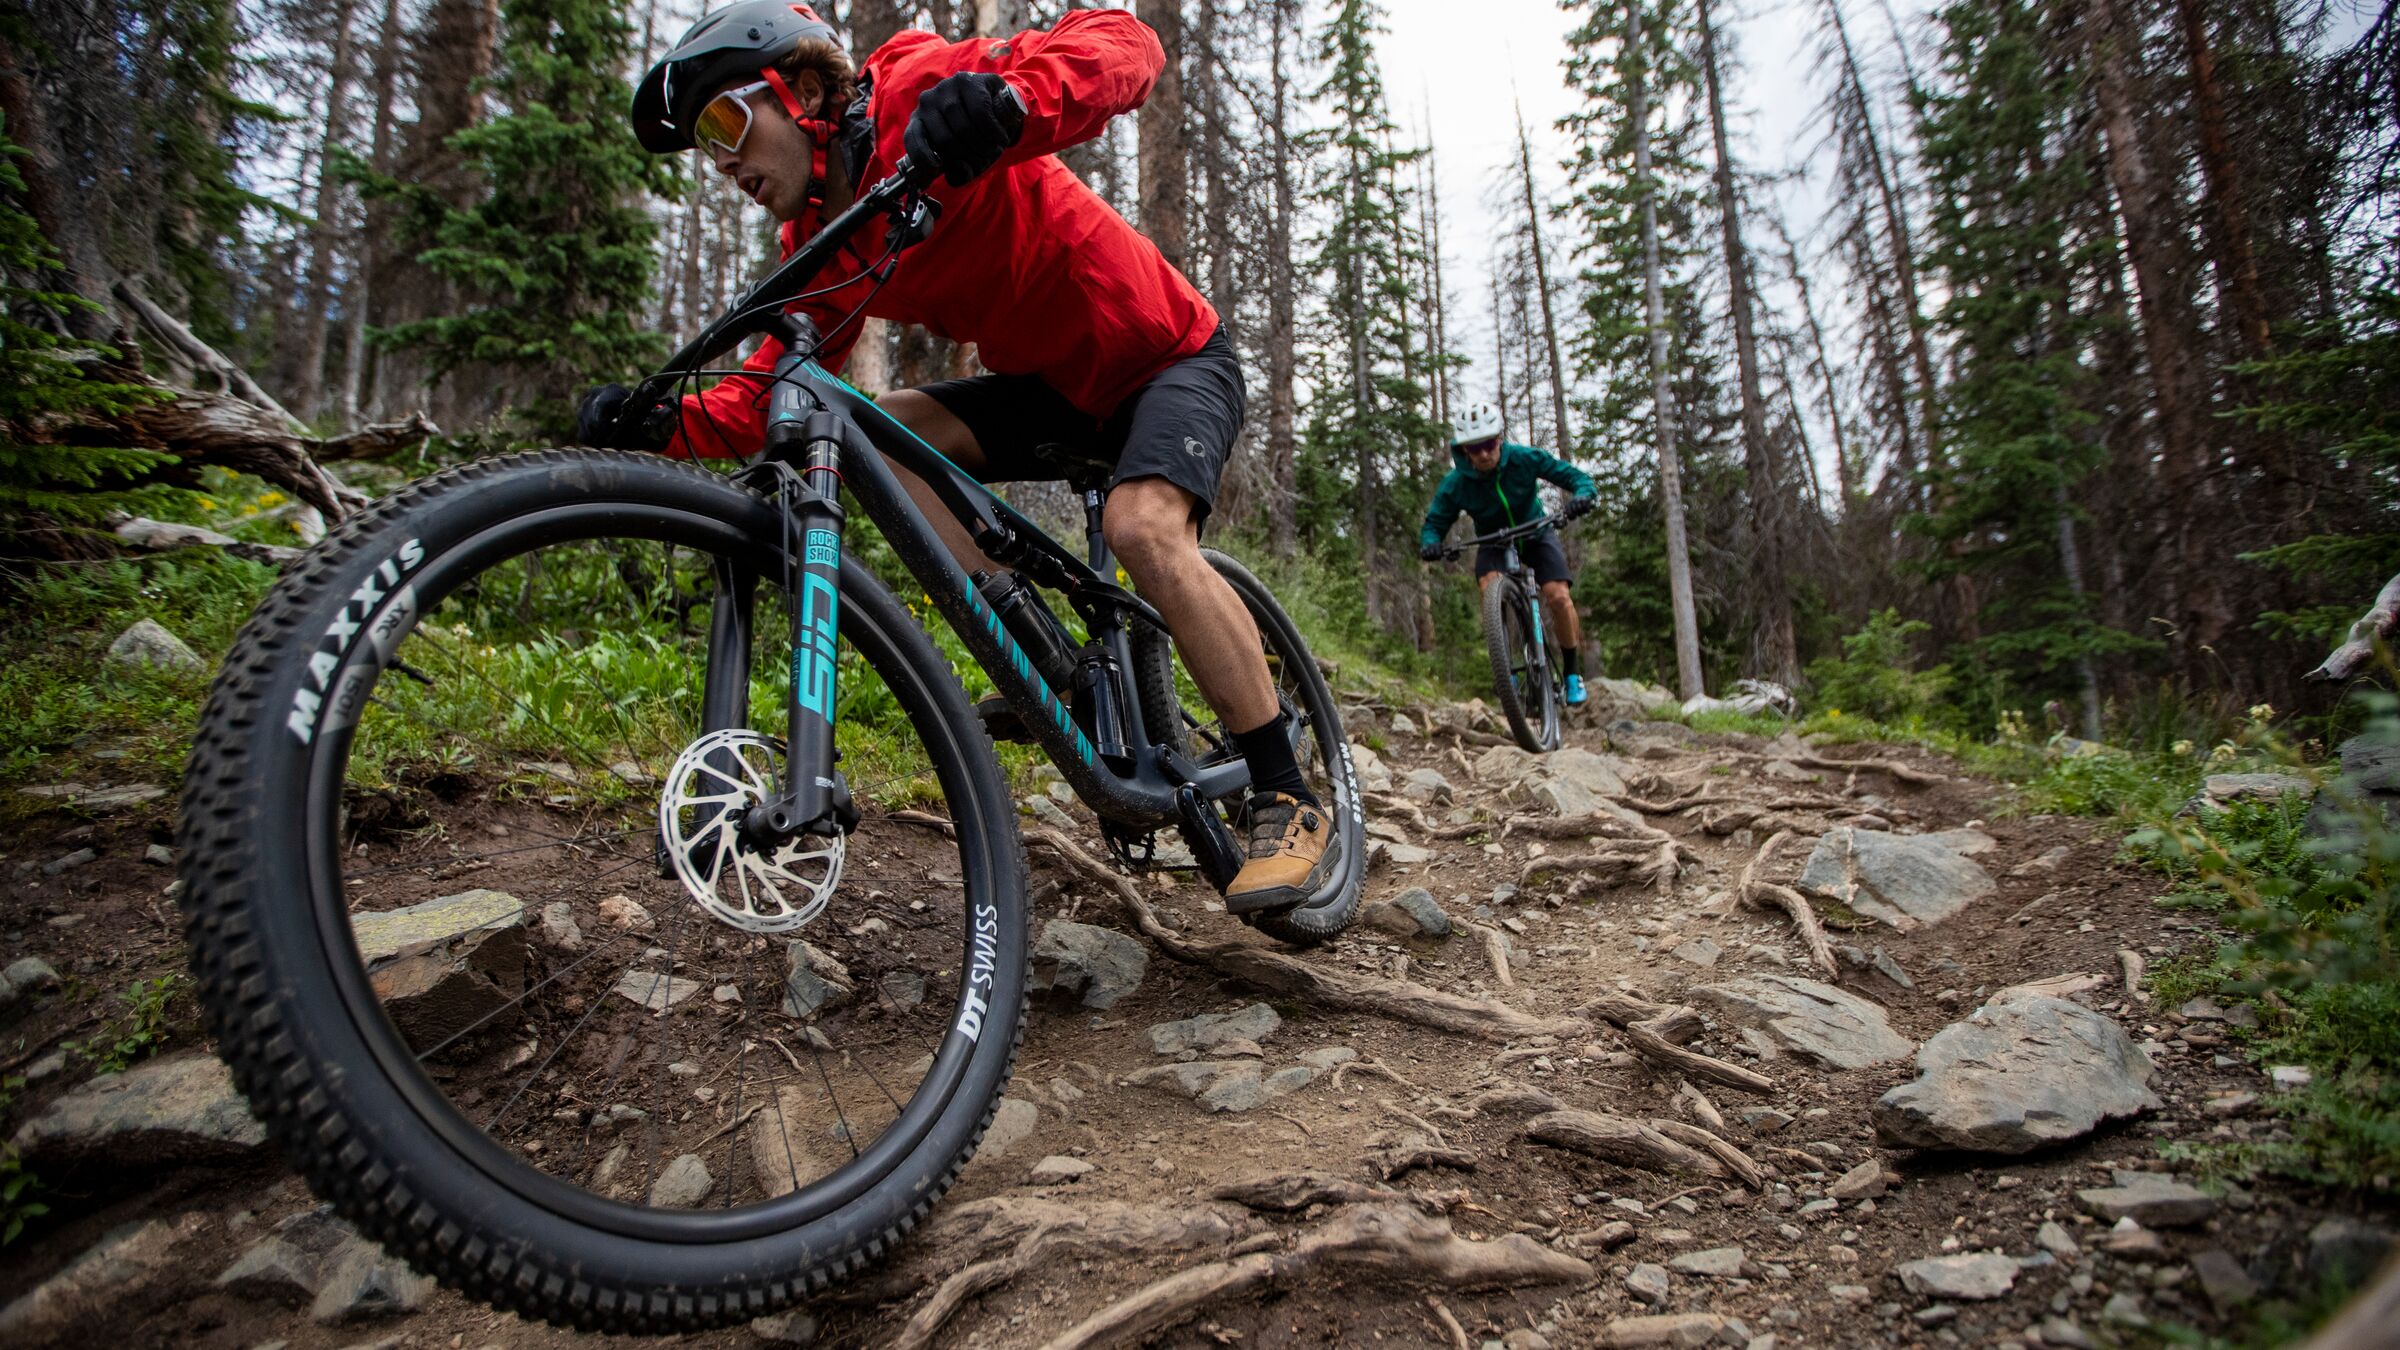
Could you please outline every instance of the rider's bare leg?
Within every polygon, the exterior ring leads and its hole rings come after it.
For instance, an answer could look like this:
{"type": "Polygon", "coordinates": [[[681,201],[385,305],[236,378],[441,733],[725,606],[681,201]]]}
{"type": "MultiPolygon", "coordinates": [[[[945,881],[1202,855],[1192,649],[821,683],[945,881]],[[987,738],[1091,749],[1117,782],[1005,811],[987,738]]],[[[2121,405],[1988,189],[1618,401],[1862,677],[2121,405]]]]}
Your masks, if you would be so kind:
{"type": "Polygon", "coordinates": [[[1541,583],[1540,592],[1554,633],[1562,650],[1571,651],[1579,649],[1581,640],[1579,617],[1572,598],[1570,585],[1565,580],[1541,583]]]}
{"type": "Polygon", "coordinates": [[[1164,478],[1148,477],[1119,482],[1108,495],[1103,521],[1105,538],[1142,596],[1158,609],[1203,697],[1230,729],[1245,731],[1263,726],[1278,714],[1279,707],[1254,621],[1234,591],[1200,554],[1197,497],[1164,478]]]}

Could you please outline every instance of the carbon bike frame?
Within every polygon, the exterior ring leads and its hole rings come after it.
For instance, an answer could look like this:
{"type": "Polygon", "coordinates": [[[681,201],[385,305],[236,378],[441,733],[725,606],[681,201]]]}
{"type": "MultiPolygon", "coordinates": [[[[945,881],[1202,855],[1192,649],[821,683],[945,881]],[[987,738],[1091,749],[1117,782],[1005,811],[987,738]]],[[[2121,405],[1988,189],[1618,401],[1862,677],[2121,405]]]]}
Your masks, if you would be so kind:
{"type": "Polygon", "coordinates": [[[1503,570],[1507,584],[1517,589],[1529,607],[1533,627],[1532,636],[1537,647],[1547,654],[1543,626],[1545,621],[1538,586],[1533,580],[1531,571],[1514,545],[1519,541],[1556,528],[1559,521],[1546,517],[1464,540],[1447,548],[1446,555],[1456,558],[1468,550],[1490,545],[1503,545],[1503,570]]]}
{"type": "MultiPolygon", "coordinates": [[[[865,193],[636,391],[636,407],[668,395],[679,379],[755,331],[773,334],[785,345],[769,379],[765,450],[743,473],[779,501],[787,519],[787,581],[797,594],[787,786],[784,798],[750,814],[761,836],[827,832],[856,817],[835,773],[834,738],[839,581],[845,520],[837,489],[845,485],[1077,795],[1104,819],[1145,830],[1175,824],[1220,888],[1240,864],[1230,836],[1207,804],[1244,792],[1250,769],[1239,756],[1203,767],[1162,744],[1145,722],[1132,682],[1131,622],[1165,627],[1153,608],[1110,580],[1115,565],[1096,526],[1090,531],[1087,560],[1079,559],[864,395],[817,364],[818,335],[808,318],[781,312],[781,299],[797,293],[862,225],[889,214],[895,220],[895,251],[930,231],[934,204],[916,193],[921,177],[904,159],[894,174],[865,193]],[[1093,682],[1096,714],[1093,733],[1082,727],[948,550],[893,471],[895,463],[923,480],[986,556],[1068,599],[1098,642],[1104,677],[1093,682]]],[[[739,722],[746,690],[718,690],[715,673],[748,645],[750,626],[741,578],[728,578],[737,597],[712,620],[708,718],[739,722]]],[[[1098,508],[1097,493],[1085,492],[1087,515],[1098,508]]],[[[1293,719],[1294,744],[1307,732],[1293,719]]]]}

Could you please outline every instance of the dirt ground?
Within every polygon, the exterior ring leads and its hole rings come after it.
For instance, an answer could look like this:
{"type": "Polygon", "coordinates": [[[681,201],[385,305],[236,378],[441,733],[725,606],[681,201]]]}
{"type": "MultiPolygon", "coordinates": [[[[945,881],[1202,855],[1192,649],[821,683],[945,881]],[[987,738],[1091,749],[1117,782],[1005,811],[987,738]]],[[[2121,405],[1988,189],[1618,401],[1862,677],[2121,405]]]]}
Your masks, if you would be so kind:
{"type": "MultiPolygon", "coordinates": [[[[1997,845],[1978,859],[2000,888],[1947,921],[1905,932],[1869,922],[1827,936],[1887,962],[1841,968],[1840,986],[1884,1008],[1898,1033],[1920,1043],[2006,986],[2078,972],[2102,977],[2077,999],[2117,1019],[2154,1059],[2160,1109],[2051,1151],[2011,1158],[1919,1153],[1880,1145],[1868,1114],[1878,1095],[1916,1075],[1907,1061],[1849,1073],[1757,1054],[1716,1016],[1688,1047],[1769,1076],[1769,1092],[1703,1083],[1732,1143],[1774,1174],[1764,1187],[1616,1165],[1528,1139],[1523,1115],[1464,1106],[1497,1082],[1538,1087],[1566,1105],[1643,1119],[1690,1120],[1678,1075],[1651,1067],[1610,1028],[1513,1044],[1267,995],[1283,1022],[1262,1048],[1270,1068],[1317,1048],[1348,1047],[1368,1069],[1328,1073],[1253,1110],[1221,1113],[1129,1077],[1163,1063],[1143,1034],[1159,1022],[1242,1009],[1263,996],[1155,951],[1139,989],[1104,1010],[1036,999],[1010,1094],[1037,1111],[1031,1135],[1002,1155],[981,1158],[897,1260],[809,1310],[820,1346],[882,1346],[946,1277],[993,1252],[991,1215],[1010,1206],[1223,1214],[1236,1241],[1178,1251],[1064,1246],[962,1304],[935,1343],[987,1347],[1041,1346],[1140,1286],[1227,1255],[1292,1242],[1331,1212],[1258,1213],[1212,1198],[1224,1184],[1303,1171],[1379,1186],[1385,1150],[1431,1128],[1456,1165],[1422,1167],[1391,1180],[1471,1241],[1515,1235],[1591,1263],[1590,1279],[1498,1290],[1451,1289],[1358,1266],[1322,1266],[1206,1305],[1147,1342],[1167,1346],[1337,1344],[1601,1345],[1619,1318],[1688,1311],[1739,1319],[1721,1344],[2029,1346],[2047,1319],[2072,1320],[2094,1344],[2149,1343],[2171,1325],[2215,1332],[2229,1326],[2193,1275],[2192,1256],[2219,1249],[2263,1277],[2298,1269],[2312,1225],[2359,1209],[2354,1197],[2293,1186],[2222,1189],[2214,1216],[2194,1227],[2160,1229],[2157,1253],[2111,1256],[2076,1194],[2120,1168],[2158,1169],[2164,1143],[2270,1137],[2279,1125],[2229,1093],[2272,1094],[2214,1023],[2193,1023],[2122,985],[2120,951],[2158,962],[2215,944],[2209,919],[2158,907],[2159,879],[2117,859],[2118,835],[2103,821],[2013,814],[2007,791],[1915,749],[1807,747],[1592,718],[1572,730],[1569,743],[1623,759],[1632,796],[1705,785],[1753,801],[1829,793],[1904,830],[1982,829],[1997,845]],[[1994,1249],[2030,1258],[2045,1220],[2062,1224],[2080,1251],[2023,1267],[2006,1297],[1970,1303],[1906,1292],[1893,1270],[1916,1258],[1994,1249]],[[1675,1274],[1661,1305],[1640,1302],[1625,1282],[1635,1265],[1739,1246],[1738,1275],[1675,1274]],[[1796,753],[1895,760],[1942,776],[1920,787],[1876,771],[1790,770],[1796,753]],[[1880,1196],[1811,1207],[1835,1178],[1872,1159],[1898,1176],[1880,1196]],[[1053,1154],[1093,1165],[1071,1183],[1029,1185],[1028,1168],[1053,1154]],[[2101,1311],[2127,1293],[2148,1330],[2101,1311]],[[1612,1221],[1632,1226],[1624,1246],[1598,1237],[1612,1221]]],[[[1761,832],[1711,833],[1688,811],[1651,817],[1697,856],[1665,892],[1635,880],[1563,900],[1555,882],[1494,902],[1534,855],[1578,846],[1517,833],[1432,842],[1391,811],[1376,816],[1437,855],[1431,863],[1374,865],[1369,902],[1425,886],[1459,928],[1450,938],[1404,937],[1365,923],[1304,958],[1329,970],[1406,979],[1553,1018],[1615,993],[1679,1005],[1690,987],[1753,972],[1816,975],[1786,918],[1731,901],[1761,832]],[[1469,923],[1512,934],[1505,983],[1469,923]],[[1717,950],[1707,967],[1671,953],[1702,937],[1717,950]]],[[[54,1213],[0,1256],[0,1303],[34,1288],[116,1224],[164,1215],[206,1216],[170,1272],[132,1289],[63,1342],[80,1345],[538,1347],[593,1339],[495,1313],[444,1290],[397,1319],[327,1328],[301,1310],[216,1290],[210,1279],[257,1235],[316,1202],[278,1162],[143,1172],[48,1195],[54,1213]]],[[[65,1040],[93,1035],[129,982],[182,969],[170,867],[143,858],[170,835],[162,802],[92,823],[54,812],[26,819],[0,863],[0,955],[44,957],[66,985],[0,1024],[0,1075],[21,1074],[65,1040]],[[38,864],[83,847],[96,859],[52,876],[38,864]]],[[[1392,771],[1437,770],[1454,796],[1421,804],[1427,820],[1498,803],[1508,784],[1478,781],[1461,736],[1395,733],[1387,717],[1372,730],[1392,771]]],[[[1035,854],[1036,925],[1057,916],[1131,931],[1115,895],[1035,854]]],[[[1243,935],[1196,879],[1138,881],[1163,922],[1195,941],[1243,935]]],[[[533,804],[478,819],[519,832],[566,828],[533,804]]],[[[67,1072],[26,1088],[11,1115],[22,1122],[79,1075],[67,1072]]],[[[458,884],[537,889],[542,879],[501,863],[458,884]]],[[[761,1345],[761,1331],[739,1328],[666,1339],[701,1346],[761,1345]]],[[[1821,811],[1770,868],[1776,880],[1795,876],[1821,811]]],[[[187,998],[173,1039],[188,1050],[198,1037],[187,998]]],[[[857,925],[864,911],[827,914],[826,932],[857,925]]]]}

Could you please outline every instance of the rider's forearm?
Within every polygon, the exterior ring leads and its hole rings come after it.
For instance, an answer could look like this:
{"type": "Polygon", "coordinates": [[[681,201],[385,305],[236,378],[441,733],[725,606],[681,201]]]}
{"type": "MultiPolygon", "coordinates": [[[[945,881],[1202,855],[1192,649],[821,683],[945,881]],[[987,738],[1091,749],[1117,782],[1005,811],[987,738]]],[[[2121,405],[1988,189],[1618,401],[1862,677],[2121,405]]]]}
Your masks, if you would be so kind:
{"type": "Polygon", "coordinates": [[[1111,118],[1141,106],[1164,68],[1165,54],[1154,31],[1125,10],[1091,9],[1073,11],[1047,32],[1027,32],[1011,40],[1009,56],[985,68],[998,71],[1026,104],[1027,116],[1019,141],[1001,158],[1004,165],[1027,161],[1095,138],[1111,118]]]}

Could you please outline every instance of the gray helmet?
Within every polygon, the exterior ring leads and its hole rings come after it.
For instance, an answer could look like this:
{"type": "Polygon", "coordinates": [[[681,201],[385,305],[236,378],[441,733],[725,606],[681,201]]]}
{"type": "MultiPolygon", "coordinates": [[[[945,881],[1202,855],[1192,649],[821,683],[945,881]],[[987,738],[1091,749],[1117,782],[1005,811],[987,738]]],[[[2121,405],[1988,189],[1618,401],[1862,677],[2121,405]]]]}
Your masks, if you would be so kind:
{"type": "Polygon", "coordinates": [[[806,5],[785,0],[744,0],[703,15],[645,75],[635,91],[631,120],[642,147],[660,154],[689,150],[695,145],[692,128],[705,101],[732,81],[753,77],[810,37],[840,43],[840,34],[806,5]]]}

